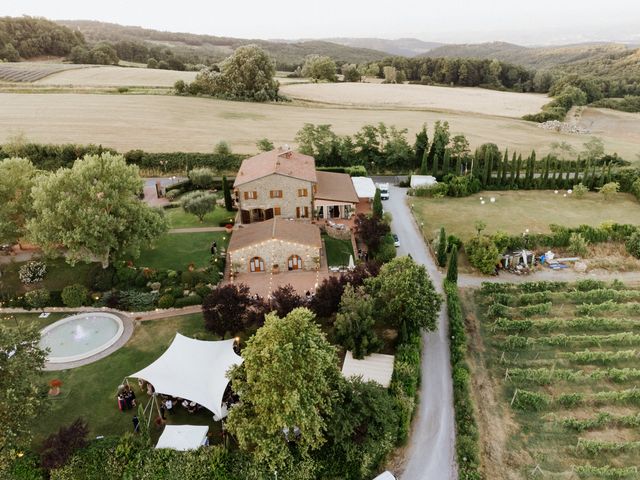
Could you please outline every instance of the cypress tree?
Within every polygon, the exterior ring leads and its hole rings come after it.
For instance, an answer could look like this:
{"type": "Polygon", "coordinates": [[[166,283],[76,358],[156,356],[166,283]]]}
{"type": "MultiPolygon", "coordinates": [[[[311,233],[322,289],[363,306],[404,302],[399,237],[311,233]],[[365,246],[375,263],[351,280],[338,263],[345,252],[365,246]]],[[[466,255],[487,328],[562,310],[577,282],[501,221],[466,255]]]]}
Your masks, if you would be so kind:
{"type": "Polygon", "coordinates": [[[436,151],[433,158],[432,167],[432,176],[437,177],[439,173],[439,164],[440,156],[439,151],[436,151]]]}
{"type": "Polygon", "coordinates": [[[428,136],[426,126],[426,124],[423,124],[422,128],[416,135],[416,139],[414,145],[414,151],[415,153],[413,169],[422,169],[423,158],[428,146],[428,136]]]}
{"type": "Polygon", "coordinates": [[[420,169],[420,174],[423,175],[428,175],[429,171],[428,166],[428,152],[426,149],[423,154],[422,161],[420,169]]]}
{"type": "Polygon", "coordinates": [[[520,174],[522,163],[522,156],[523,155],[519,154],[517,159],[516,166],[516,174],[515,178],[516,184],[517,185],[519,186],[520,178],[520,174]]]}
{"type": "Polygon", "coordinates": [[[462,161],[461,156],[458,156],[456,160],[455,169],[455,175],[458,176],[462,175],[462,161]]]}
{"type": "Polygon", "coordinates": [[[510,183],[513,188],[515,181],[515,179],[516,166],[517,160],[516,153],[514,152],[512,156],[510,171],[510,183]]]}
{"type": "Polygon", "coordinates": [[[226,210],[230,212],[233,210],[233,204],[230,189],[227,180],[226,176],[222,176],[222,182],[224,201],[226,210]]]}
{"type": "Polygon", "coordinates": [[[509,164],[508,149],[505,149],[504,157],[502,161],[502,172],[500,180],[500,184],[502,188],[506,188],[507,169],[509,164]]]}
{"type": "Polygon", "coordinates": [[[590,188],[591,183],[590,174],[591,169],[590,160],[586,160],[584,167],[582,183],[588,188],[590,188]]]}
{"type": "Polygon", "coordinates": [[[447,244],[446,233],[444,227],[441,227],[440,232],[437,249],[437,261],[440,267],[444,267],[446,265],[447,257],[447,244]]]}
{"type": "Polygon", "coordinates": [[[570,162],[565,162],[565,189],[570,179],[571,166],[570,162]]]}
{"type": "Polygon", "coordinates": [[[579,183],[580,162],[580,157],[578,156],[575,162],[575,167],[573,181],[574,185],[579,183]]]}
{"type": "Polygon", "coordinates": [[[447,176],[449,174],[450,170],[450,151],[449,149],[445,149],[444,158],[443,157],[442,176],[443,178],[447,176]]]}
{"type": "Polygon", "coordinates": [[[542,185],[543,187],[548,188],[549,186],[549,176],[550,162],[551,160],[549,155],[548,154],[546,158],[545,156],[545,161],[543,178],[542,185]]]}
{"type": "Polygon", "coordinates": [[[604,183],[608,183],[611,182],[612,179],[611,174],[611,163],[609,163],[607,169],[606,182],[604,183]]]}
{"type": "Polygon", "coordinates": [[[454,244],[451,249],[448,266],[446,279],[450,282],[457,283],[458,276],[457,257],[458,250],[456,245],[454,244]]]}
{"type": "Polygon", "coordinates": [[[374,217],[378,218],[382,218],[383,214],[383,207],[381,199],[381,194],[380,189],[376,188],[376,191],[374,197],[372,208],[372,212],[374,217]]]}
{"type": "Polygon", "coordinates": [[[483,169],[482,182],[482,186],[485,187],[488,185],[488,180],[490,172],[490,156],[488,148],[487,150],[486,148],[483,160],[483,169]]]}
{"type": "Polygon", "coordinates": [[[427,153],[426,171],[436,177],[436,170],[434,167],[434,160],[436,155],[436,151],[437,135],[435,135],[428,152],[425,149],[425,153],[427,153]]]}

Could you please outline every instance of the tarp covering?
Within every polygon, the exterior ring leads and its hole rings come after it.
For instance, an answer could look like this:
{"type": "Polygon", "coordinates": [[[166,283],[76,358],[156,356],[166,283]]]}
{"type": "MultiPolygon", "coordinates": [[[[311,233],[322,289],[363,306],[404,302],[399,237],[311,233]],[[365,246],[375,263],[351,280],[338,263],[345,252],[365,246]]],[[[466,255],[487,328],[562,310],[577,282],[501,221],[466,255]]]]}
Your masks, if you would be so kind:
{"type": "Polygon", "coordinates": [[[437,184],[437,181],[435,177],[428,175],[411,175],[410,188],[416,188],[425,186],[428,187],[437,184]]]}
{"type": "Polygon", "coordinates": [[[152,384],[156,393],[178,397],[196,402],[213,412],[217,417],[222,418],[222,401],[224,393],[229,381],[226,377],[226,373],[232,366],[241,364],[244,360],[233,351],[234,340],[214,341],[203,341],[189,338],[177,333],[174,340],[166,351],[155,361],[144,369],[130,375],[128,377],[140,378],[152,384]]]}
{"type": "Polygon", "coordinates": [[[364,381],[372,380],[378,383],[385,388],[389,387],[393,373],[394,359],[394,355],[378,354],[374,353],[360,360],[354,359],[351,351],[347,351],[341,372],[346,379],[352,376],[362,376],[364,381]]]}
{"type": "Polygon", "coordinates": [[[356,191],[358,197],[362,199],[367,198],[373,199],[376,191],[376,187],[372,179],[368,177],[352,177],[351,179],[354,187],[356,191]]]}
{"type": "Polygon", "coordinates": [[[158,441],[156,447],[158,449],[165,448],[183,451],[196,449],[206,444],[209,427],[197,425],[166,425],[163,432],[158,441]]]}

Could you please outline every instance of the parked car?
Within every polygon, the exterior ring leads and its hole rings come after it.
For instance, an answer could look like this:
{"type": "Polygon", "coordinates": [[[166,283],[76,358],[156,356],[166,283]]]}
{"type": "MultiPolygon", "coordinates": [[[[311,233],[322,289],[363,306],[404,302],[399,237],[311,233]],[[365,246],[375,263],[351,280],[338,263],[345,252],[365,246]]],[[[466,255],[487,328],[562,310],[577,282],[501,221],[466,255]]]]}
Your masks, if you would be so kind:
{"type": "Polygon", "coordinates": [[[394,242],[394,246],[397,247],[401,246],[400,245],[399,237],[396,234],[392,234],[394,242]]]}
{"type": "Polygon", "coordinates": [[[395,476],[390,472],[389,471],[385,471],[373,479],[374,480],[397,480],[395,476]]]}

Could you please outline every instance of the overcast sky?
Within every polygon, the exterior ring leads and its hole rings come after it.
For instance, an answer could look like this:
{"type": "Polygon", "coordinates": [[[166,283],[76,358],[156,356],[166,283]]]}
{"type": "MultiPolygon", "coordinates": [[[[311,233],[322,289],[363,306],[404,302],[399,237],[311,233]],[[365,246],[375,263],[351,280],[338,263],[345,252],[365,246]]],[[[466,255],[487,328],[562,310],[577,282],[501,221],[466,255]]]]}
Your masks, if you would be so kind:
{"type": "Polygon", "coordinates": [[[270,0],[112,0],[108,1],[82,0],[0,0],[0,15],[18,16],[23,15],[42,16],[53,19],[90,19],[171,31],[178,31],[248,38],[277,38],[376,37],[389,38],[414,37],[429,41],[460,42],[507,41],[525,44],[545,44],[603,40],[640,42],[640,0],[538,0],[525,2],[514,0],[398,0],[384,2],[373,0],[270,0]]]}

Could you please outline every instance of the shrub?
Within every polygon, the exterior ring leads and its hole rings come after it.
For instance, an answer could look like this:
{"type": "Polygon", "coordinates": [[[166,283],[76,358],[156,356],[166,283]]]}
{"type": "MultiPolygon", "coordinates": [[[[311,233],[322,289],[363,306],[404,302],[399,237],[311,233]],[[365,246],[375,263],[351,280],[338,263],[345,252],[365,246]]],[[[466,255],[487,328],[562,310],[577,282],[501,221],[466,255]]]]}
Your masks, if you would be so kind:
{"type": "Polygon", "coordinates": [[[638,178],[632,183],[630,191],[638,200],[640,200],[640,178],[638,178]]]}
{"type": "Polygon", "coordinates": [[[90,273],[91,282],[91,286],[94,290],[102,292],[109,290],[113,288],[116,274],[115,269],[111,266],[105,269],[101,265],[97,265],[90,273]]]}
{"type": "Polygon", "coordinates": [[[19,275],[20,281],[24,284],[30,284],[39,282],[43,280],[45,276],[47,271],[46,266],[43,262],[37,261],[30,261],[20,267],[19,271],[19,275]]]}
{"type": "Polygon", "coordinates": [[[119,292],[119,303],[122,308],[131,311],[147,311],[154,308],[158,294],[157,292],[143,292],[135,290],[128,290],[119,292]]]}
{"type": "Polygon", "coordinates": [[[27,292],[24,296],[26,304],[28,307],[36,309],[43,309],[48,305],[50,300],[50,296],[49,292],[45,289],[39,289],[27,292]]]}
{"type": "Polygon", "coordinates": [[[212,169],[204,167],[192,169],[189,173],[188,176],[192,183],[196,188],[203,189],[209,189],[213,188],[216,177],[214,172],[212,169]]]}
{"type": "Polygon", "coordinates": [[[583,198],[585,195],[589,190],[583,183],[579,183],[579,184],[573,186],[573,194],[578,198],[583,198]]]}
{"type": "Polygon", "coordinates": [[[192,295],[185,297],[179,298],[175,301],[174,308],[181,308],[189,306],[198,305],[202,304],[202,297],[196,294],[197,295],[192,295]]]}
{"type": "Polygon", "coordinates": [[[631,235],[625,243],[625,246],[629,254],[637,258],[640,258],[640,231],[637,231],[631,235]]]}
{"type": "Polygon", "coordinates": [[[57,433],[51,435],[43,442],[43,451],[41,455],[42,466],[49,470],[55,469],[65,465],[72,455],[78,450],[86,446],[87,442],[86,438],[88,434],[89,430],[86,422],[79,417],[69,426],[60,428],[57,433]]]}
{"type": "Polygon", "coordinates": [[[617,182],[610,182],[598,188],[598,191],[603,194],[604,198],[607,200],[609,200],[615,196],[619,192],[620,188],[620,184],[617,182]]]}
{"type": "Polygon", "coordinates": [[[170,294],[166,294],[161,296],[158,300],[158,308],[165,309],[173,307],[175,302],[175,298],[171,295],[170,294]]]}
{"type": "Polygon", "coordinates": [[[585,256],[588,251],[587,246],[587,242],[581,234],[577,233],[572,233],[570,237],[568,249],[572,254],[581,256],[585,256]]]}
{"type": "Polygon", "coordinates": [[[575,284],[576,290],[581,291],[588,291],[607,288],[604,281],[592,279],[584,279],[582,280],[578,280],[575,284]]]}
{"type": "Polygon", "coordinates": [[[465,248],[470,264],[485,274],[492,274],[495,272],[496,266],[499,260],[499,252],[494,242],[488,236],[477,236],[465,243],[465,248]]]}
{"type": "Polygon", "coordinates": [[[88,296],[89,292],[87,288],[80,284],[75,284],[67,286],[63,289],[61,297],[63,302],[65,306],[73,308],[82,306],[86,303],[88,296]]]}

